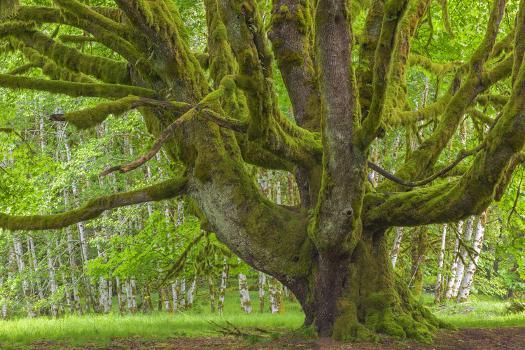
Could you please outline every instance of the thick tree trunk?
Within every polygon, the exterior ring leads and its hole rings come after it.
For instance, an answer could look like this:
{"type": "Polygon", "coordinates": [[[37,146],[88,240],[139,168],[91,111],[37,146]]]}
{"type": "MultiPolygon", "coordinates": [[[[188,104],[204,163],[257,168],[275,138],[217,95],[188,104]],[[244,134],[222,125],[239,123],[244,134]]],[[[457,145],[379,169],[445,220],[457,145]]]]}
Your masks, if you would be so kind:
{"type": "Polygon", "coordinates": [[[441,323],[425,308],[419,305],[411,296],[406,286],[395,281],[389,251],[382,232],[374,235],[364,234],[351,256],[324,255],[317,258],[316,267],[306,283],[293,286],[289,286],[298,298],[306,315],[306,324],[314,325],[320,336],[331,336],[343,341],[358,341],[375,339],[378,332],[402,338],[410,337],[426,342],[430,341],[432,333],[441,323]]]}

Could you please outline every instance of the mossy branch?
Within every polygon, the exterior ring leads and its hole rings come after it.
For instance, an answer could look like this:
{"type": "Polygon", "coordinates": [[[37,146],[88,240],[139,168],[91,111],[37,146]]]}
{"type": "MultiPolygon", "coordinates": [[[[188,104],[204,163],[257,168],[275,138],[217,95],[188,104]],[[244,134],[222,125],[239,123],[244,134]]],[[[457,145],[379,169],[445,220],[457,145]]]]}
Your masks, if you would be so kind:
{"type": "Polygon", "coordinates": [[[172,111],[176,113],[186,113],[191,107],[189,104],[166,101],[162,101],[136,96],[128,96],[117,100],[109,102],[101,103],[94,107],[72,112],[61,114],[54,114],[49,117],[54,121],[64,121],[69,122],[79,129],[86,129],[94,127],[102,123],[110,114],[118,115],[142,106],[149,106],[158,107],[172,111]]]}
{"type": "Polygon", "coordinates": [[[446,63],[435,63],[427,57],[417,54],[412,53],[409,57],[409,64],[413,66],[419,66],[423,68],[429,72],[436,75],[436,76],[440,76],[444,75],[448,73],[454,72],[462,67],[464,63],[459,61],[450,62],[446,63]]]}
{"type": "Polygon", "coordinates": [[[19,216],[0,214],[0,228],[11,230],[43,230],[60,229],[81,222],[93,219],[99,216],[105,211],[121,207],[153,201],[159,201],[172,198],[185,192],[187,181],[186,177],[179,179],[171,179],[142,189],[105,196],[89,201],[86,205],[80,208],[58,214],[49,215],[19,216]]]}
{"type": "Polygon", "coordinates": [[[55,62],[59,66],[65,67],[74,72],[81,73],[92,76],[106,83],[114,83],[125,84],[130,83],[130,70],[127,63],[121,61],[117,61],[104,57],[96,56],[85,54],[76,49],[72,48],[54,40],[46,35],[38,31],[28,31],[19,33],[15,36],[25,45],[32,48],[55,62]]]}
{"type": "Polygon", "coordinates": [[[389,81],[389,74],[396,44],[399,45],[396,41],[398,25],[404,16],[408,0],[388,0],[385,4],[382,28],[375,54],[372,88],[372,98],[369,112],[365,119],[359,132],[360,143],[366,148],[374,140],[380,127],[385,105],[385,98],[389,81]]]}
{"type": "Polygon", "coordinates": [[[116,22],[93,9],[83,4],[76,0],[53,0],[57,5],[63,9],[80,18],[100,26],[106,30],[121,34],[126,32],[126,28],[120,23],[116,22]]]}
{"type": "Polygon", "coordinates": [[[37,6],[21,6],[19,10],[12,20],[17,20],[23,22],[30,23],[34,22],[40,24],[50,23],[59,24],[63,24],[83,30],[97,38],[102,44],[126,58],[130,62],[136,62],[144,58],[136,48],[123,36],[116,32],[109,30],[94,23],[77,17],[73,14],[62,11],[56,8],[37,6]]]}
{"type": "Polygon", "coordinates": [[[499,26],[505,10],[506,0],[494,0],[484,38],[482,42],[475,51],[470,60],[470,65],[474,72],[480,72],[483,68],[484,64],[490,56],[491,53],[495,44],[496,38],[499,31],[499,26]]]}
{"type": "Polygon", "coordinates": [[[131,95],[135,95],[150,98],[155,98],[156,94],[153,90],[132,86],[116,84],[92,83],[84,83],[61,81],[50,80],[33,78],[16,76],[5,74],[0,74],[0,86],[12,89],[23,89],[43,91],[68,95],[74,97],[90,97],[113,98],[119,98],[131,95]]]}
{"type": "Polygon", "coordinates": [[[368,162],[368,166],[373,170],[377,172],[383,176],[387,179],[405,187],[412,188],[424,186],[432,182],[438,178],[444,176],[452,170],[461,162],[467,157],[475,154],[480,151],[483,147],[483,145],[479,145],[479,146],[473,149],[468,151],[464,150],[459,153],[454,161],[431,176],[425,179],[418,181],[413,182],[404,180],[390,173],[371,161],[368,162]]]}

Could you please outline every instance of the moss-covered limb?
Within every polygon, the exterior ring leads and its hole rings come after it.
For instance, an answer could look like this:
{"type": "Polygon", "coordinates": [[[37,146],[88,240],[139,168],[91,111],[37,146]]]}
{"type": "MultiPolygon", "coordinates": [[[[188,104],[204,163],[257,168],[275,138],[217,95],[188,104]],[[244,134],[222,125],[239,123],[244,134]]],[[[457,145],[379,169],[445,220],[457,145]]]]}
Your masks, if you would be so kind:
{"type": "Polygon", "coordinates": [[[130,70],[127,63],[99,56],[88,55],[54,40],[48,36],[38,31],[26,31],[15,36],[25,45],[32,48],[55,62],[57,65],[65,67],[74,72],[81,73],[92,76],[104,82],[109,83],[127,84],[131,83],[130,70]]]}
{"type": "Polygon", "coordinates": [[[243,133],[247,133],[248,127],[248,122],[242,121],[224,116],[222,116],[218,113],[210,109],[203,109],[199,115],[205,119],[212,122],[220,127],[228,129],[236,132],[243,133]]]}
{"type": "Polygon", "coordinates": [[[397,109],[403,109],[406,104],[407,93],[406,78],[407,65],[409,60],[410,48],[411,41],[416,32],[422,18],[430,7],[431,0],[408,0],[406,12],[398,25],[398,31],[396,34],[396,45],[394,49],[391,65],[391,70],[387,72],[388,82],[384,104],[382,108],[385,113],[382,124],[388,119],[388,115],[393,111],[397,109]]]}
{"type": "Polygon", "coordinates": [[[119,115],[128,111],[144,106],[156,107],[168,110],[181,115],[191,109],[191,106],[185,103],[181,103],[166,101],[161,101],[142,97],[132,96],[129,96],[113,101],[101,103],[94,107],[63,114],[56,114],[50,117],[56,121],[66,121],[72,124],[79,129],[86,129],[94,127],[102,123],[110,114],[119,115]]]}
{"type": "Polygon", "coordinates": [[[384,0],[374,0],[371,5],[367,15],[365,26],[365,30],[360,41],[359,64],[355,71],[358,79],[359,95],[360,103],[362,111],[362,116],[365,116],[369,108],[372,98],[372,90],[373,72],[375,53],[382,25],[384,9],[384,0]]]}
{"type": "Polygon", "coordinates": [[[422,55],[411,53],[409,57],[408,63],[413,66],[419,66],[423,68],[429,72],[437,76],[442,76],[448,73],[455,72],[456,70],[461,68],[464,64],[463,62],[457,61],[445,63],[435,63],[428,58],[422,55]]]}
{"type": "Polygon", "coordinates": [[[19,5],[19,0],[0,0],[0,19],[8,18],[13,16],[17,12],[19,5]]]}
{"type": "Polygon", "coordinates": [[[120,34],[125,34],[128,29],[123,25],[119,22],[116,22],[100,13],[76,0],[54,0],[54,3],[60,7],[73,15],[85,20],[89,22],[97,25],[109,31],[120,34]]]}
{"type": "Polygon", "coordinates": [[[478,96],[476,99],[476,103],[477,103],[482,106],[492,105],[496,108],[499,108],[504,106],[508,103],[509,97],[509,96],[497,94],[485,94],[478,96]]]}
{"type": "Polygon", "coordinates": [[[457,92],[453,95],[442,114],[441,118],[438,125],[434,131],[410,156],[397,172],[398,177],[408,179],[420,179],[427,176],[438,159],[447,144],[456,131],[459,124],[465,112],[472,104],[477,96],[483,93],[492,85],[508,76],[511,72],[512,68],[512,56],[497,64],[492,70],[480,74],[471,72],[457,92]]]}
{"type": "Polygon", "coordinates": [[[438,100],[422,108],[415,111],[400,111],[400,110],[392,112],[390,115],[387,125],[391,126],[402,125],[409,125],[417,121],[436,119],[441,115],[450,101],[450,99],[452,96],[449,92],[438,99],[438,100]]]}
{"type": "Polygon", "coordinates": [[[21,75],[26,73],[31,69],[39,67],[40,66],[34,63],[27,63],[15,68],[6,74],[13,75],[21,75]]]}
{"type": "Polygon", "coordinates": [[[439,3],[441,7],[443,20],[445,29],[449,35],[454,36],[454,35],[450,21],[450,19],[448,7],[448,1],[446,0],[439,0],[439,3]]]}
{"type": "Polygon", "coordinates": [[[15,35],[19,33],[22,33],[28,30],[34,30],[35,28],[35,23],[30,21],[28,22],[15,20],[11,20],[4,23],[0,24],[0,37],[4,37],[10,35],[15,35]]]}
{"type": "Polygon", "coordinates": [[[85,129],[97,126],[105,120],[109,115],[113,114],[118,115],[145,104],[143,101],[141,104],[141,97],[129,96],[118,100],[99,104],[95,107],[67,113],[60,115],[53,115],[52,119],[56,121],[66,121],[72,124],[79,129],[85,129]]]}
{"type": "Polygon", "coordinates": [[[521,66],[509,102],[505,107],[502,115],[486,136],[484,150],[477,155],[470,169],[458,180],[404,193],[391,194],[369,193],[365,199],[368,210],[365,217],[366,225],[405,226],[456,221],[469,215],[481,213],[490,203],[494,197],[496,188],[501,185],[506,186],[508,177],[505,176],[515,157],[519,155],[523,148],[525,140],[522,136],[525,130],[525,64],[521,66]]]}
{"type": "Polygon", "coordinates": [[[519,9],[516,21],[515,35],[514,44],[514,53],[513,78],[513,83],[516,78],[524,58],[525,50],[525,0],[521,0],[519,5],[519,9]]]}
{"type": "Polygon", "coordinates": [[[227,38],[228,44],[235,59],[238,70],[236,81],[237,87],[241,88],[246,98],[246,103],[250,118],[250,127],[247,133],[250,139],[256,141],[267,139],[270,131],[270,124],[272,116],[278,109],[273,83],[272,56],[266,36],[263,23],[256,2],[252,0],[246,1],[242,3],[230,0],[221,0],[216,2],[218,10],[217,14],[225,28],[222,32],[223,38],[227,38]]]}
{"type": "Polygon", "coordinates": [[[466,113],[467,113],[472,117],[476,119],[490,127],[491,126],[493,125],[495,120],[489,117],[484,113],[480,111],[473,107],[466,109],[466,113]]]}
{"type": "Polygon", "coordinates": [[[190,50],[183,22],[175,5],[170,1],[116,0],[116,4],[126,15],[134,29],[134,43],[143,52],[147,52],[148,56],[144,58],[149,61],[158,77],[149,83],[155,84],[159,81],[165,85],[164,89],[169,92],[170,97],[180,101],[195,102],[199,100],[208,93],[209,87],[202,68],[194,55],[190,50]]]}
{"type": "Polygon", "coordinates": [[[49,80],[0,74],[0,86],[12,89],[24,89],[44,91],[52,93],[56,93],[63,94],[75,97],[89,97],[118,98],[125,97],[129,95],[135,95],[150,98],[155,98],[156,94],[154,91],[139,87],[115,84],[93,83],[82,83],[62,81],[49,80]]]}
{"type": "Polygon", "coordinates": [[[183,153],[195,155],[191,169],[192,175],[189,186],[189,196],[193,198],[205,215],[220,240],[245,261],[256,268],[276,276],[281,280],[291,282],[299,276],[305,276],[310,268],[312,249],[308,244],[306,230],[309,215],[304,211],[277,205],[264,197],[245,165],[241,150],[237,145],[236,138],[232,131],[220,128],[211,123],[204,123],[196,118],[189,122],[186,128],[193,137],[183,140],[183,153]]]}
{"type": "Polygon", "coordinates": [[[82,35],[60,35],[58,38],[61,42],[66,43],[80,43],[78,44],[87,43],[97,42],[99,41],[95,37],[82,35]]]}
{"type": "Polygon", "coordinates": [[[182,124],[192,119],[198,112],[197,108],[192,108],[187,112],[170,125],[161,133],[159,137],[149,151],[140,157],[133,161],[127,164],[115,166],[109,168],[103,171],[99,176],[105,176],[115,172],[126,173],[136,169],[144,164],[153,158],[158,153],[169,138],[173,136],[176,129],[180,128],[182,124]]]}
{"type": "Polygon", "coordinates": [[[117,23],[122,23],[126,22],[127,19],[124,13],[124,12],[119,9],[114,7],[96,6],[91,6],[90,8],[94,11],[108,18],[117,23]]]}
{"type": "Polygon", "coordinates": [[[94,36],[103,44],[121,55],[137,66],[140,60],[141,65],[147,65],[143,57],[137,49],[126,38],[97,25],[91,22],[77,17],[70,13],[64,12],[57,8],[34,6],[21,6],[13,20],[18,20],[24,22],[35,22],[39,24],[51,23],[58,24],[62,24],[81,29],[94,36]]]}
{"type": "MultiPolygon", "coordinates": [[[[409,0],[390,0],[385,3],[383,20],[381,32],[375,54],[372,87],[372,98],[369,110],[363,122],[358,136],[363,148],[367,148],[376,137],[377,132],[380,128],[385,106],[385,99],[390,79],[389,75],[393,57],[398,51],[400,56],[408,56],[408,42],[412,34],[410,30],[404,31],[401,26],[398,37],[398,26],[402,21],[409,0]]],[[[394,65],[403,60],[406,62],[406,57],[397,57],[397,61],[394,65]]],[[[420,1],[423,5],[427,1],[420,1]]],[[[410,26],[406,22],[404,26],[410,26]]],[[[426,5],[421,8],[427,9],[426,5]]],[[[407,15],[411,16],[410,10],[407,15]]]]}
{"type": "Polygon", "coordinates": [[[506,0],[494,0],[484,38],[470,59],[470,64],[472,69],[477,72],[481,72],[484,64],[490,56],[496,41],[496,38],[499,31],[499,26],[505,10],[506,0]]]}
{"type": "Polygon", "coordinates": [[[404,180],[399,178],[394,175],[389,173],[385,170],[368,160],[368,167],[373,170],[380,174],[389,180],[394,182],[402,186],[410,188],[419,187],[426,185],[441,177],[443,177],[451,171],[461,162],[466,158],[477,153],[483,148],[483,144],[471,150],[463,150],[457,155],[455,160],[432,175],[425,179],[413,182],[404,180]]]}
{"type": "MultiPolygon", "coordinates": [[[[83,83],[96,83],[96,80],[83,74],[74,72],[68,69],[58,65],[52,60],[42,55],[37,51],[27,46],[19,45],[19,49],[29,62],[36,67],[40,68],[43,74],[53,80],[58,80],[83,83]]],[[[14,39],[13,39],[17,46],[18,42],[14,39]]]]}
{"type": "Polygon", "coordinates": [[[272,17],[272,26],[269,35],[273,45],[273,50],[286,87],[291,100],[296,120],[299,125],[309,130],[318,131],[320,127],[320,108],[321,104],[317,81],[313,51],[312,2],[308,1],[302,2],[294,0],[277,0],[273,2],[272,17]]]}
{"type": "Polygon", "coordinates": [[[84,221],[93,219],[99,216],[104,212],[112,209],[131,205],[154,201],[158,201],[172,198],[183,193],[186,189],[187,179],[185,178],[168,180],[142,189],[105,196],[89,201],[86,205],[80,208],[58,214],[50,215],[20,216],[0,214],[0,228],[11,230],[40,230],[59,229],[84,221]]]}

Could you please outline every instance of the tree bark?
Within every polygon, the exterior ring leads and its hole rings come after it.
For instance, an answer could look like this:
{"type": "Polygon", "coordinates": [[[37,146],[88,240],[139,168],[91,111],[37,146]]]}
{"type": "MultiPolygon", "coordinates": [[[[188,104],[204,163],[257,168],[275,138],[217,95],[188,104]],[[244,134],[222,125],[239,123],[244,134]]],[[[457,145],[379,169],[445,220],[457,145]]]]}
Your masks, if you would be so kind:
{"type": "Polygon", "coordinates": [[[452,290],[452,294],[451,292],[452,297],[457,297],[462,280],[464,275],[465,265],[468,261],[468,257],[469,257],[467,249],[466,250],[465,245],[469,245],[471,240],[473,231],[474,223],[474,217],[472,216],[467,219],[466,226],[463,237],[461,239],[463,245],[460,250],[457,268],[456,278],[452,290]]]}
{"type": "Polygon", "coordinates": [[[252,312],[251,300],[250,297],[247,278],[244,274],[240,273],[238,277],[239,282],[239,286],[240,300],[241,309],[243,312],[248,314],[252,312]]]}
{"type": "Polygon", "coordinates": [[[439,303],[441,300],[442,291],[442,287],[444,283],[442,272],[444,264],[445,253],[446,247],[447,225],[448,224],[444,224],[442,228],[441,243],[438,259],[438,271],[436,279],[436,284],[435,288],[434,297],[435,303],[439,303]]]}
{"type": "Polygon", "coordinates": [[[474,276],[476,272],[484,237],[487,213],[486,211],[478,218],[477,223],[476,234],[474,238],[473,245],[473,253],[463,277],[459,290],[457,300],[459,302],[463,302],[467,300],[470,293],[470,291],[473,281],[474,276]]]}
{"type": "Polygon", "coordinates": [[[396,227],[395,230],[395,237],[392,249],[390,255],[391,259],[392,267],[395,268],[398,258],[403,237],[403,228],[401,227],[396,227]]]}
{"type": "Polygon", "coordinates": [[[450,275],[447,286],[447,289],[445,295],[445,299],[450,300],[453,296],[453,292],[457,277],[457,272],[459,257],[459,253],[460,239],[462,235],[463,231],[463,221],[460,221],[457,225],[457,236],[455,241],[454,250],[452,256],[453,259],[450,271],[450,275]]]}

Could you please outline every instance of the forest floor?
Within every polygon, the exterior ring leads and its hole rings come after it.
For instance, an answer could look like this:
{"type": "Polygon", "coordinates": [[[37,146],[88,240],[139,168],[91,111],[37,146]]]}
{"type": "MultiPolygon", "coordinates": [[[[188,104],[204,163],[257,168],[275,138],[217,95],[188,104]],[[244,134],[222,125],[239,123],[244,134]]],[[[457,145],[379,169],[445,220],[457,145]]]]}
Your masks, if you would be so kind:
{"type": "Polygon", "coordinates": [[[109,344],[103,346],[86,344],[80,347],[73,347],[55,342],[43,342],[35,343],[28,349],[41,350],[56,350],[60,349],[75,350],[137,350],[141,349],[162,350],[196,350],[213,349],[236,350],[278,350],[282,349],[323,350],[399,350],[404,349],[419,350],[525,350],[525,327],[511,327],[509,328],[480,328],[464,329],[452,332],[444,332],[437,335],[433,344],[427,345],[414,342],[400,342],[387,340],[380,343],[369,343],[347,344],[339,343],[329,339],[304,340],[284,338],[267,343],[249,345],[242,341],[229,337],[184,338],[168,339],[161,341],[133,339],[115,339],[109,344]]]}

